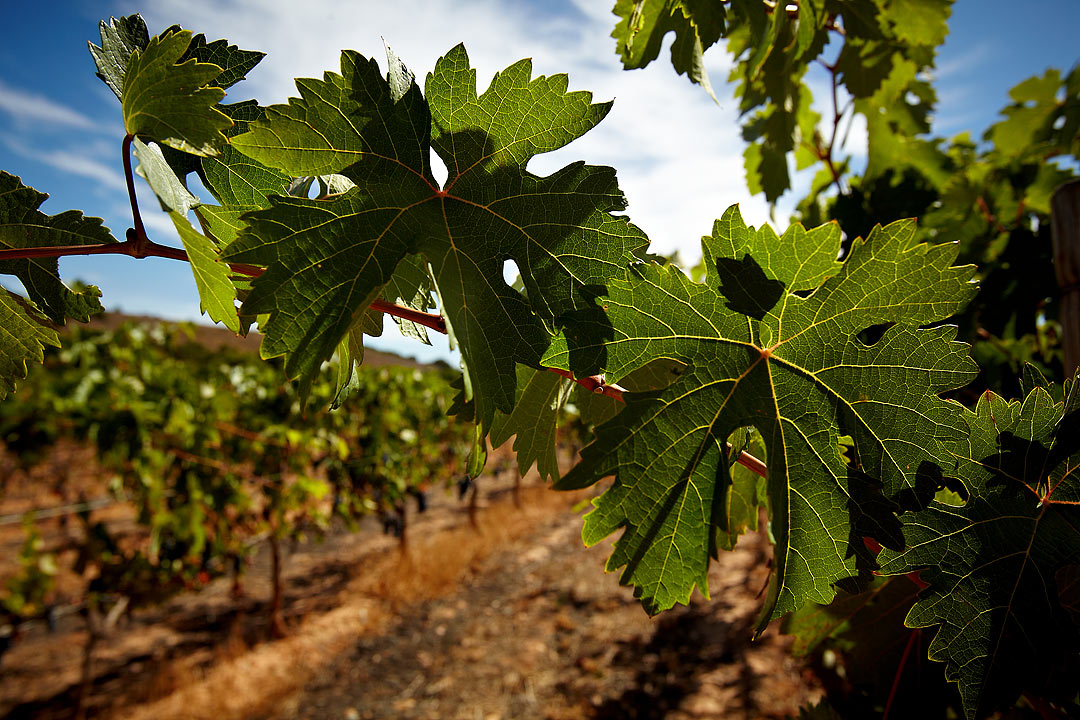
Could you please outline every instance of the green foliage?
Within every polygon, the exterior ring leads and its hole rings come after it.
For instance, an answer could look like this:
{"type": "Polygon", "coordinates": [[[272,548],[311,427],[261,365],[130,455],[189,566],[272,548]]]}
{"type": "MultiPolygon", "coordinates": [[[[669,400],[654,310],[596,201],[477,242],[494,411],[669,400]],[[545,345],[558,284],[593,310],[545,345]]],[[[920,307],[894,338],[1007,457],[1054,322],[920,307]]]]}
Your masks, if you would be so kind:
{"type": "Polygon", "coordinates": [[[297,82],[302,97],[272,108],[232,145],[266,164],[293,175],[341,173],[358,187],[324,200],[274,198],[272,208],[250,214],[247,228],[225,252],[226,259],[270,266],[244,302],[244,312],[270,315],[262,352],[265,357],[286,356],[286,371],[306,384],[353,325],[357,313],[375,298],[408,254],[421,253],[429,267],[439,304],[466,366],[468,396],[476,398],[478,420],[486,429],[496,409],[509,413],[514,404],[515,362],[536,367],[547,343],[550,324],[566,324],[568,315],[589,309],[596,288],[646,242],[642,234],[613,212],[626,206],[611,169],[574,164],[544,179],[524,170],[531,156],[563,146],[602,119],[609,105],[593,105],[587,92],[566,93],[566,76],[531,78],[531,64],[524,60],[496,75],[487,91],[479,96],[464,48],[459,46],[438,62],[427,82],[426,99],[414,84],[403,94],[381,75],[375,62],[348,51],[342,54],[342,73],[297,82]],[[514,259],[523,273],[527,298],[499,280],[504,260],[514,259]],[[429,166],[429,147],[439,154],[451,172],[445,188],[436,188],[429,166]],[[327,288],[315,299],[306,290],[313,282],[327,288]],[[489,335],[494,327],[506,329],[495,343],[489,335]]]}
{"type": "MultiPolygon", "coordinates": [[[[444,373],[391,367],[357,371],[354,393],[338,412],[300,417],[298,391],[282,380],[280,369],[249,355],[226,351],[210,352],[191,341],[185,328],[122,326],[114,331],[75,330],[65,337],[65,348],[51,352],[44,367],[37,367],[15,399],[0,406],[0,432],[9,449],[43,454],[61,438],[94,443],[102,466],[117,478],[112,486],[119,499],[133,504],[148,537],[145,547],[120,543],[104,523],[88,521],[76,571],[96,568],[102,575],[93,592],[127,596],[135,607],[154,602],[223,572],[250,554],[256,542],[268,532],[284,538],[324,533],[335,516],[354,526],[357,519],[379,508],[392,509],[411,488],[426,487],[454,468],[458,452],[468,446],[469,428],[447,415],[441,399],[449,396],[449,380],[444,373]]],[[[328,402],[336,388],[328,378],[311,389],[320,403],[328,402]]]]}
{"type": "Polygon", "coordinates": [[[118,19],[112,17],[107,25],[104,20],[99,22],[101,47],[88,42],[89,50],[98,69],[96,74],[114,93],[118,99],[122,99],[124,80],[130,57],[137,50],[145,49],[149,43],[149,33],[143,18],[136,14],[118,19]]]}
{"type": "MultiPolygon", "coordinates": [[[[80,212],[72,210],[48,217],[38,209],[48,196],[22,184],[18,177],[0,171],[0,247],[9,249],[83,245],[116,242],[100,218],[86,217],[80,212]]],[[[53,257],[0,260],[0,273],[14,275],[21,281],[30,300],[54,323],[63,324],[68,317],[83,321],[103,309],[97,299],[101,295],[96,287],[89,286],[78,292],[73,292],[59,279],[57,258],[53,257]]]]}
{"type": "Polygon", "coordinates": [[[573,387],[573,383],[557,374],[518,365],[518,396],[511,414],[497,413],[491,429],[490,437],[493,445],[498,448],[514,436],[513,449],[517,455],[519,473],[524,475],[535,462],[540,478],[558,481],[560,473],[556,453],[556,436],[562,413],[573,387]]]}
{"type": "Polygon", "coordinates": [[[31,618],[42,614],[45,610],[46,598],[52,589],[57,571],[56,558],[50,553],[44,552],[44,543],[38,530],[29,521],[26,525],[26,538],[18,556],[19,569],[15,575],[9,578],[0,594],[0,610],[10,618],[15,619],[31,618]]]}
{"type": "Polygon", "coordinates": [[[939,627],[929,650],[930,659],[945,661],[947,677],[958,682],[966,714],[970,719],[1000,705],[1012,703],[1020,693],[1031,690],[1069,702],[1075,695],[1075,681],[1080,663],[1078,630],[1060,602],[1057,572],[1080,563],[1080,387],[1074,380],[1063,389],[1056,386],[1032,387],[1022,402],[1008,401],[988,391],[964,417],[970,429],[968,437],[952,450],[955,460],[946,472],[962,479],[969,497],[961,507],[933,501],[927,508],[902,515],[907,548],[882,552],[881,572],[893,575],[917,570],[930,586],[910,611],[905,622],[912,627],[939,627]]]}
{"type": "Polygon", "coordinates": [[[215,155],[226,139],[222,132],[233,124],[229,117],[213,107],[226,95],[223,89],[205,86],[223,72],[221,67],[191,58],[180,62],[191,41],[191,31],[178,31],[151,38],[145,48],[132,50],[123,79],[121,98],[125,131],[130,135],[148,137],[175,149],[199,156],[215,155]]]}
{"type": "MultiPolygon", "coordinates": [[[[1072,172],[1080,143],[1080,69],[1049,72],[1020,84],[984,143],[928,137],[935,93],[925,76],[945,35],[950,0],[810,0],[798,3],[618,0],[615,39],[625,67],[642,67],[657,57],[669,32],[675,69],[710,90],[702,54],[723,39],[734,58],[749,188],[773,201],[790,186],[790,166],[820,169],[800,210],[810,229],[750,229],[732,208],[703,241],[704,269],[688,275],[646,251],[647,238],[620,212],[627,206],[612,169],[573,163],[545,178],[527,171],[533,156],[560,148],[597,125],[611,106],[567,89],[566,76],[536,77],[524,59],[499,72],[482,93],[462,45],[441,57],[422,88],[389,48],[386,69],[352,51],[342,52],[340,72],[297,81],[298,97],[283,105],[221,104],[224,96],[263,56],[174,27],[152,38],[138,15],[101,24],[101,47],[90,45],[99,75],[117,95],[142,173],[174,220],[206,312],[239,334],[259,324],[264,358],[284,358],[280,367],[204,357],[172,335],[126,330],[105,338],[75,333],[59,355],[71,368],[2,410],[23,414],[0,422],[5,438],[33,449],[68,433],[95,443],[151,535],[145,552],[124,550],[100,523],[87,523],[83,565],[97,567],[97,588],[157,599],[246,554],[253,538],[321,533],[335,514],[349,523],[375,508],[389,509],[471,444],[470,475],[482,470],[487,442],[513,442],[521,472],[532,466],[565,489],[616,477],[585,522],[589,544],[623,528],[610,561],[653,613],[706,588],[708,562],[766,515],[776,545],[773,578],[757,629],[781,614],[832,601],[837,586],[864,591],[792,619],[806,647],[873,648],[865,627],[898,629],[896,603],[885,602],[902,581],[872,580],[872,574],[921,572],[930,585],[907,614],[908,625],[939,628],[929,652],[959,684],[966,714],[981,715],[1032,691],[1064,706],[1077,692],[1075,613],[1077,385],[1061,392],[1045,380],[1061,371],[1049,267],[1049,193],[1072,172]],[[395,311],[401,333],[425,341],[428,328],[447,332],[464,359],[460,379],[362,367],[364,335],[381,334],[383,309],[395,311]],[[859,178],[839,154],[840,127],[854,112],[867,117],[869,162],[859,178]],[[578,466],[559,478],[555,434],[573,406],[581,435],[594,437],[578,466]],[[813,63],[824,65],[834,89],[833,114],[822,123],[804,79],[813,63]],[[736,463],[744,449],[768,461],[767,480],[736,463]],[[195,171],[217,204],[199,204],[184,182],[195,171]],[[342,410],[291,422],[307,400],[342,410]],[[981,390],[1023,385],[1022,404],[981,390]],[[441,188],[430,171],[432,150],[450,171],[441,188]],[[502,280],[506,261],[518,265],[520,284],[502,280]],[[622,384],[606,395],[586,392],[599,382],[622,384]],[[866,537],[888,547],[876,560],[866,537]]],[[[98,312],[97,288],[70,290],[60,282],[52,253],[57,246],[116,243],[99,221],[73,211],[49,217],[37,210],[45,197],[4,172],[0,177],[0,271],[20,278],[28,295],[1,294],[0,393],[7,393],[59,338],[49,324],[98,312]]],[[[863,709],[883,712],[882,682],[873,681],[863,709]]],[[[150,239],[131,231],[123,250],[144,254],[150,239]]]]}
{"type": "MultiPolygon", "coordinates": [[[[626,410],[597,430],[597,441],[582,451],[582,461],[556,486],[583,487],[615,473],[616,484],[596,501],[582,534],[589,545],[625,526],[607,567],[627,566],[621,581],[632,584],[650,613],[687,601],[695,585],[705,592],[708,557],[716,552],[713,524],[730,481],[725,444],[734,429],[753,425],[762,436],[769,460],[768,494],[776,549],[774,578],[758,627],[808,601],[829,602],[835,582],[860,572],[861,535],[902,547],[877,488],[889,499],[918,486],[929,467],[946,462],[945,443],[963,433],[957,407],[938,399],[937,394],[964,384],[975,372],[952,328],[918,329],[949,317],[972,297],[971,268],[950,267],[956,248],[917,244],[912,223],[896,223],[854,243],[844,263],[835,262],[841,240],[836,225],[805,231],[796,225],[780,238],[770,228],[748,229],[733,207],[702,242],[708,275],[704,284],[694,284],[675,267],[640,266],[627,281],[612,281],[602,303],[617,336],[607,344],[607,373],[616,379],[656,357],[675,358],[688,368],[664,391],[629,396],[626,410]],[[846,468],[837,450],[840,435],[852,435],[859,468],[846,468]],[[858,334],[883,322],[890,326],[876,343],[867,346],[858,334]]],[[[556,362],[565,359],[555,352],[545,359],[556,362]]]]}
{"type": "Polygon", "coordinates": [[[202,311],[209,315],[212,320],[223,324],[235,333],[240,333],[240,321],[235,304],[236,296],[236,289],[230,278],[230,269],[220,258],[216,248],[210,238],[196,231],[181,214],[173,211],[170,215],[180,237],[191,264],[199,294],[203,301],[202,311]]]}
{"type": "Polygon", "coordinates": [[[40,313],[23,298],[5,288],[0,291],[0,322],[11,337],[0,345],[0,398],[6,397],[16,389],[16,381],[26,377],[29,362],[40,363],[43,359],[45,346],[59,346],[60,342],[57,333],[40,313]]]}
{"type": "Polygon", "coordinates": [[[921,127],[909,128],[905,141],[889,147],[879,144],[880,161],[871,161],[862,177],[851,179],[848,191],[823,201],[818,187],[799,206],[804,220],[814,223],[836,218],[850,238],[868,231],[874,223],[920,215],[920,234],[929,242],[958,242],[961,261],[978,265],[981,292],[956,321],[963,336],[973,343],[973,355],[980,365],[980,377],[961,396],[972,404],[983,389],[1018,392],[1017,378],[1026,362],[1035,363],[1051,377],[1062,373],[1051,237],[1050,196],[1056,187],[1073,177],[1080,139],[1080,65],[1062,79],[1056,70],[1020,83],[1011,93],[1013,102],[1003,110],[1004,119],[987,130],[980,146],[964,133],[949,140],[914,138],[921,127]],[[921,150],[916,152],[910,143],[919,142],[921,150]]]}
{"type": "Polygon", "coordinates": [[[616,40],[616,50],[627,69],[643,67],[656,58],[665,34],[675,33],[670,57],[675,70],[712,93],[702,54],[723,39],[735,63],[728,80],[738,83],[735,93],[744,119],[746,184],[752,193],[763,192],[771,203],[791,187],[789,167],[792,154],[800,171],[823,161],[822,178],[836,177],[840,160],[834,156],[840,119],[852,109],[868,119],[870,163],[875,164],[879,147],[905,142],[914,125],[928,131],[926,120],[936,98],[922,75],[933,67],[935,48],[944,41],[952,0],[811,0],[782,6],[760,0],[743,0],[729,3],[677,0],[647,3],[643,0],[617,0],[614,10],[619,19],[612,35],[616,40]],[[830,126],[819,127],[821,118],[811,108],[811,92],[804,79],[813,63],[822,63],[833,77],[835,114],[830,126]],[[854,102],[851,109],[836,106],[835,87],[842,87],[854,102]]]}

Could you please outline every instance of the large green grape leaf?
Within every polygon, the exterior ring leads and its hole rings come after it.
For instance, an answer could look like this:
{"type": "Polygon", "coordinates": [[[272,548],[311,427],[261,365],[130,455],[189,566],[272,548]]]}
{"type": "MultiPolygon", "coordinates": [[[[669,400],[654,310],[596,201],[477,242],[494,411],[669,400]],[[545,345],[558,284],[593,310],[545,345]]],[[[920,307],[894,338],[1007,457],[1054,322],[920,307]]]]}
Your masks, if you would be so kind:
{"type": "Polygon", "coordinates": [[[132,48],[123,80],[121,99],[125,129],[128,134],[148,137],[164,145],[198,156],[215,155],[226,140],[222,131],[232,125],[230,118],[214,107],[226,94],[221,88],[205,86],[223,72],[222,67],[190,58],[179,63],[191,41],[191,31],[180,30],[153,37],[144,48],[132,48]]]}
{"type": "MultiPolygon", "coordinates": [[[[583,450],[582,459],[556,486],[575,489],[615,474],[615,481],[586,519],[583,535],[589,545],[624,527],[608,564],[609,570],[625,566],[621,581],[632,585],[650,613],[687,601],[695,585],[707,593],[706,574],[714,524],[729,481],[726,442],[735,429],[753,425],[763,438],[768,460],[768,497],[776,546],[774,576],[759,626],[807,601],[830,602],[834,583],[865,570],[862,535],[897,544],[894,517],[883,500],[921,486],[948,457],[944,444],[964,432],[957,405],[939,399],[938,394],[969,382],[976,370],[951,327],[921,328],[944,319],[964,306],[974,292],[973,269],[952,267],[956,246],[917,244],[913,221],[895,223],[854,241],[844,263],[836,264],[841,234],[834,224],[807,231],[795,225],[780,238],[768,228],[747,228],[736,207],[728,210],[702,242],[708,273],[704,284],[693,283],[676,268],[640,264],[627,280],[612,282],[600,302],[615,335],[606,344],[608,378],[615,380],[648,361],[664,356],[688,365],[672,384],[660,391],[626,394],[627,408],[597,430],[597,441],[583,450]],[[858,462],[857,470],[841,461],[839,437],[850,436],[858,462]],[[860,339],[862,332],[889,326],[872,345],[860,339]]],[[[563,365],[568,352],[554,342],[544,362],[563,365]]]]}
{"type": "Polygon", "coordinates": [[[963,482],[970,496],[962,507],[934,502],[924,510],[902,514],[907,548],[899,551],[884,550],[880,557],[882,573],[897,574],[918,570],[929,586],[905,619],[909,627],[939,627],[929,650],[929,658],[946,662],[946,676],[957,683],[969,719],[1012,701],[1024,690],[1050,696],[1061,681],[1067,697],[1075,697],[1080,637],[1060,602],[1057,572],[1080,563],[1080,384],[1073,382],[1063,400],[1054,401],[1055,387],[1030,389],[1023,402],[1009,402],[989,391],[981,396],[974,411],[964,411],[970,434],[952,448],[956,458],[945,470],[963,482]]]}
{"type": "MultiPolygon", "coordinates": [[[[7,249],[87,245],[117,242],[100,218],[86,217],[80,212],[72,210],[48,217],[38,209],[49,196],[23,184],[18,177],[0,171],[0,247],[7,249]]],[[[0,260],[0,273],[15,275],[22,283],[28,296],[53,323],[63,324],[68,317],[85,322],[91,315],[104,311],[99,301],[100,292],[94,285],[74,293],[59,278],[57,257],[0,260]]]]}
{"type": "Polygon", "coordinates": [[[488,90],[479,96],[465,49],[459,45],[440,60],[426,82],[426,99],[414,83],[402,94],[399,67],[385,79],[375,62],[348,50],[342,53],[341,72],[296,81],[301,97],[267,109],[264,117],[231,143],[243,153],[292,176],[342,174],[356,185],[345,193],[321,199],[275,197],[270,208],[247,215],[248,226],[224,252],[229,260],[268,266],[244,304],[244,313],[270,313],[261,352],[266,357],[285,355],[287,373],[308,383],[408,254],[420,253],[431,270],[434,292],[467,368],[466,389],[483,427],[488,427],[496,409],[509,412],[514,405],[517,363],[536,366],[554,328],[576,312],[593,312],[592,300],[607,278],[620,273],[647,239],[616,212],[626,207],[612,169],[574,163],[546,178],[530,174],[525,167],[534,155],[559,148],[597,124],[610,104],[593,104],[588,92],[567,92],[566,76],[531,78],[531,62],[521,60],[495,76],[488,90]],[[526,292],[521,294],[501,280],[505,260],[513,260],[521,271],[526,292]],[[445,186],[438,187],[430,169],[430,149],[437,151],[450,172],[445,186]]]}

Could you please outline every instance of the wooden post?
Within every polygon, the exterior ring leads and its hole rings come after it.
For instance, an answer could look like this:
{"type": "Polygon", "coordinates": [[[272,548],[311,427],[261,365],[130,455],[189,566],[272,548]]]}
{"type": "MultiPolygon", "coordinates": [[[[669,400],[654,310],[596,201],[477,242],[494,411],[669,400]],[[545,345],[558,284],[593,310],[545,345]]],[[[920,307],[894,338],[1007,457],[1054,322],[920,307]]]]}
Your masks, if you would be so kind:
{"type": "Polygon", "coordinates": [[[1064,367],[1066,377],[1072,377],[1080,363],[1080,180],[1074,180],[1059,187],[1051,198],[1053,247],[1055,270],[1060,296],[1060,309],[1059,316],[1063,333],[1064,367]]]}

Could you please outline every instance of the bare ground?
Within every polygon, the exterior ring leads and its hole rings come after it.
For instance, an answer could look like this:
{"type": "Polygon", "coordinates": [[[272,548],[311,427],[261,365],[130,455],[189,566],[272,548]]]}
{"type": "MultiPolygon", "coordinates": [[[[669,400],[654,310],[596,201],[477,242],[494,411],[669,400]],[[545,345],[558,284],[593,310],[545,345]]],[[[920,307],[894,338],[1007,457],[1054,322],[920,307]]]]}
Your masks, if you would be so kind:
{"type": "MultiPolygon", "coordinates": [[[[448,496],[435,496],[432,511],[412,521],[406,553],[373,526],[359,535],[338,535],[323,545],[303,546],[288,559],[287,617],[293,632],[284,640],[263,643],[268,586],[263,559],[252,568],[245,601],[230,600],[225,581],[138,614],[97,651],[89,717],[166,720],[424,718],[550,718],[781,718],[821,695],[815,680],[788,657],[785,640],[772,632],[752,644],[750,631],[767,577],[768,543],[753,535],[715,564],[709,576],[713,595],[650,620],[615,574],[603,573],[609,543],[585,550],[580,541],[580,514],[572,508],[583,498],[526,487],[521,508],[515,507],[504,483],[471,528],[464,509],[448,496]]],[[[85,636],[78,615],[70,615],[56,633],[32,632],[0,664],[0,715],[37,720],[71,718],[85,636]]]]}

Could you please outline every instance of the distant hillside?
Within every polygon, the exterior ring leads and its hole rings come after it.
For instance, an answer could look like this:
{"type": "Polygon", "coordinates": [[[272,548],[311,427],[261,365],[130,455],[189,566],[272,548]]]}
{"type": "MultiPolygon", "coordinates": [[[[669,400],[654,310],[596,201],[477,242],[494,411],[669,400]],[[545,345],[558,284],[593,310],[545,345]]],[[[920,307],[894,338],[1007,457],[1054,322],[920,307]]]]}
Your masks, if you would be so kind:
{"type": "MultiPolygon", "coordinates": [[[[246,337],[235,336],[230,330],[222,327],[188,323],[194,333],[194,341],[211,350],[216,350],[226,347],[257,354],[262,335],[254,331],[246,337]]],[[[129,315],[122,313],[104,313],[93,318],[89,324],[90,328],[114,329],[124,322],[131,322],[143,324],[181,324],[148,316],[129,315]]],[[[364,365],[372,367],[391,366],[416,367],[422,368],[428,366],[412,358],[405,358],[393,353],[389,353],[367,348],[364,354],[364,365]]]]}

